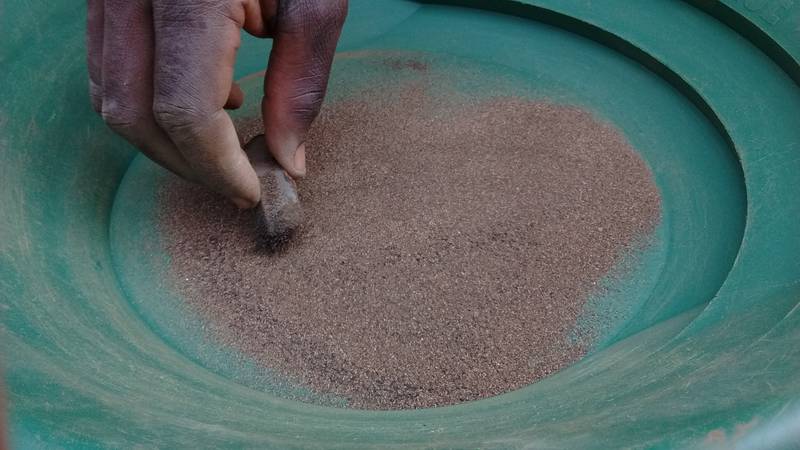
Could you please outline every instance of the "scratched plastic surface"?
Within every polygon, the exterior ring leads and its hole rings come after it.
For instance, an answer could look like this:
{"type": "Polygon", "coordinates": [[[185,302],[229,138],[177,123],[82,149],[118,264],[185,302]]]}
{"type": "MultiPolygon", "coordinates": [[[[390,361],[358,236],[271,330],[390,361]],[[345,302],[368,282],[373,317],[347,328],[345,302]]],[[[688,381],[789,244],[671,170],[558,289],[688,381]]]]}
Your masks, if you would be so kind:
{"type": "MultiPolygon", "coordinates": [[[[505,395],[451,407],[395,412],[372,412],[329,407],[307,400],[302,389],[276,382],[230,350],[201,342],[197,321],[182,311],[163,274],[167,261],[154,226],[154,193],[165,174],[105,128],[89,107],[83,41],[84,6],[62,1],[34,4],[5,2],[0,10],[0,188],[0,343],[9,398],[12,448],[576,448],[799,448],[800,436],[800,165],[800,30],[800,2],[791,0],[665,1],[468,0],[422,3],[399,0],[353,0],[331,86],[331,98],[351,96],[353,85],[369,83],[373,58],[389,54],[411,54],[477,77],[461,88],[482,90],[501,78],[530,95],[582,106],[620,127],[651,168],[664,198],[663,218],[649,250],[636,257],[637,266],[610,297],[594,299],[586,313],[609,319],[590,356],[543,381],[505,395]]],[[[245,38],[237,67],[239,78],[264,69],[266,43],[245,38]]]]}

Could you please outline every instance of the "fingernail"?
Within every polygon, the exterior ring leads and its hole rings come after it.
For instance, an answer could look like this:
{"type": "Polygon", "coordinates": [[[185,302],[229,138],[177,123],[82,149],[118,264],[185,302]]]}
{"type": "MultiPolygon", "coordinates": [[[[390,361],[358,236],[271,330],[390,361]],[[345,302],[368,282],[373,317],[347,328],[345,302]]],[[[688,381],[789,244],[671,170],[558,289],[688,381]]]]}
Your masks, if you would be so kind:
{"type": "Polygon", "coordinates": [[[304,177],[306,173],[306,165],[305,144],[303,143],[298,146],[295,152],[294,157],[294,163],[295,175],[300,178],[304,177]]]}

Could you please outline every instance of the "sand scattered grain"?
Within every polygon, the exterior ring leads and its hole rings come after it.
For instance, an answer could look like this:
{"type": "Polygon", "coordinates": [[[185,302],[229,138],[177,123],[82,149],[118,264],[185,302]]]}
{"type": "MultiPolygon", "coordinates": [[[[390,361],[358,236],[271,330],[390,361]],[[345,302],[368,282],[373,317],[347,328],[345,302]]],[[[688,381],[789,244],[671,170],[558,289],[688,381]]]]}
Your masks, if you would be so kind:
{"type": "Polygon", "coordinates": [[[554,373],[582,356],[585,348],[566,339],[588,296],[618,258],[659,221],[660,197],[647,168],[618,131],[579,108],[512,98],[447,101],[429,96],[423,83],[407,83],[393,88],[364,92],[359,98],[327,105],[308,138],[309,177],[298,185],[307,220],[292,243],[279,255],[269,256],[254,249],[251,217],[202,189],[175,180],[163,189],[162,226],[167,237],[175,282],[190,305],[208,319],[216,337],[243,350],[258,361],[318,391],[346,396],[356,408],[396,409],[446,405],[508,392],[554,373]]]}

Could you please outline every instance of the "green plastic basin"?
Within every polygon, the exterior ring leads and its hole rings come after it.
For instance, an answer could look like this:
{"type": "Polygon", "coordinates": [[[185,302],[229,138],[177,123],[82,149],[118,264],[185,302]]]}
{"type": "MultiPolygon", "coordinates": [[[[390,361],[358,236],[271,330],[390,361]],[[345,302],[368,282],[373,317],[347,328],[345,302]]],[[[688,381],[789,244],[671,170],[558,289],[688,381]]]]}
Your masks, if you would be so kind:
{"type": "MultiPolygon", "coordinates": [[[[454,406],[408,411],[358,411],[292,400],[301,388],[278,383],[244,356],[205,339],[201,321],[184,308],[165,275],[169,261],[156,228],[156,190],[167,175],[107,129],[89,105],[84,44],[85,6],[59,0],[45,3],[0,2],[0,267],[0,337],[12,448],[577,448],[800,448],[800,32],[800,3],[792,0],[604,0],[459,0],[455,1],[353,0],[332,76],[330,98],[342,98],[381,79],[381,73],[370,70],[376,57],[413,54],[454,75],[456,89],[487,96],[506,89],[521,95],[581,106],[619,127],[651,169],[663,198],[662,219],[648,248],[630,257],[630,270],[588,304],[580,322],[601,331],[587,357],[541,382],[500,396],[454,406]]],[[[264,68],[269,43],[246,37],[237,62],[237,78],[248,77],[264,68]]]]}

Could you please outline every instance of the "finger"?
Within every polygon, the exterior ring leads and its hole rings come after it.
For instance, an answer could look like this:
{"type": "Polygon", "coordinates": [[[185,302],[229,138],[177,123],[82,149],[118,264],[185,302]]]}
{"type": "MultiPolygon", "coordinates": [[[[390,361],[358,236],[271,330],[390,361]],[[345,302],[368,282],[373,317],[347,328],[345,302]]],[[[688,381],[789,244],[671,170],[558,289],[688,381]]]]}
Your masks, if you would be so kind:
{"type": "Polygon", "coordinates": [[[147,0],[106,0],[104,8],[104,34],[102,68],[103,96],[101,109],[104,120],[110,127],[137,147],[151,159],[186,179],[194,180],[194,176],[184,158],[163,130],[156,124],[152,109],[152,83],[154,42],[152,22],[152,10],[147,0]]]}
{"type": "Polygon", "coordinates": [[[156,46],[155,85],[153,106],[157,121],[170,137],[194,171],[208,186],[231,199],[241,208],[256,206],[260,198],[260,186],[256,175],[239,143],[232,120],[223,109],[232,87],[235,57],[240,41],[240,30],[244,22],[244,8],[240,3],[223,0],[153,0],[156,46]]]}
{"type": "Polygon", "coordinates": [[[100,113],[102,109],[102,69],[103,47],[103,20],[104,22],[103,0],[88,0],[87,9],[87,31],[86,35],[87,53],[87,63],[89,75],[89,88],[92,105],[96,112],[100,113]]]}
{"type": "Polygon", "coordinates": [[[273,35],[274,42],[265,79],[265,95],[261,105],[267,145],[274,157],[290,175],[296,178],[306,174],[304,143],[308,130],[318,113],[325,94],[334,53],[347,11],[347,0],[283,0],[278,3],[275,18],[270,31],[273,35]]]}
{"type": "Polygon", "coordinates": [[[239,84],[234,82],[231,87],[228,97],[224,105],[224,109],[230,109],[234,110],[240,108],[244,101],[244,94],[239,84]]]}

